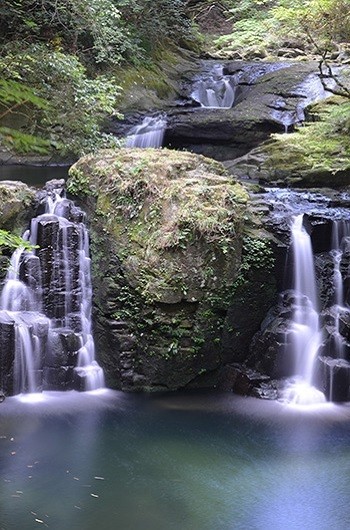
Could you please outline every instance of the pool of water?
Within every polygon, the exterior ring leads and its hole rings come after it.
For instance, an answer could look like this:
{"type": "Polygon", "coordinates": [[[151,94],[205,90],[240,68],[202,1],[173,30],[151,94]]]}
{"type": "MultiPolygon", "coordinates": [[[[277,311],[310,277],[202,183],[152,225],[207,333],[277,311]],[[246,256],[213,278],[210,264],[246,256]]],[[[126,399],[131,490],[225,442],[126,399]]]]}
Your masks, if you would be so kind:
{"type": "Polygon", "coordinates": [[[0,165],[0,181],[9,180],[19,180],[31,186],[39,187],[43,187],[48,180],[55,179],[68,179],[68,171],[70,166],[41,166],[19,165],[0,165]]]}
{"type": "Polygon", "coordinates": [[[144,396],[107,391],[102,393],[47,393],[45,399],[34,403],[10,398],[0,405],[0,528],[6,530],[31,529],[45,527],[60,530],[229,530],[348,529],[350,522],[350,408],[324,404],[316,408],[291,408],[279,403],[269,403],[231,395],[195,394],[144,396]]]}

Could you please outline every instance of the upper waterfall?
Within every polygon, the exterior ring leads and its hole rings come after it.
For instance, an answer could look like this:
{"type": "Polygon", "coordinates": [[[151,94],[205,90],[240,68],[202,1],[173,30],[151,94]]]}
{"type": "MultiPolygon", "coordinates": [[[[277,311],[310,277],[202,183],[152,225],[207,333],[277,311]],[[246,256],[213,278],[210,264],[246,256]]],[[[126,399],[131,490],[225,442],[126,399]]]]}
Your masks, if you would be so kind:
{"type": "Polygon", "coordinates": [[[235,97],[235,76],[225,76],[223,72],[223,65],[214,65],[209,73],[205,73],[196,82],[191,96],[193,100],[197,101],[202,107],[211,108],[220,108],[227,109],[232,107],[235,97]]]}
{"type": "Polygon", "coordinates": [[[166,118],[162,116],[154,117],[146,116],[140,125],[133,127],[126,138],[126,147],[155,148],[162,147],[166,126],[166,118]]]}

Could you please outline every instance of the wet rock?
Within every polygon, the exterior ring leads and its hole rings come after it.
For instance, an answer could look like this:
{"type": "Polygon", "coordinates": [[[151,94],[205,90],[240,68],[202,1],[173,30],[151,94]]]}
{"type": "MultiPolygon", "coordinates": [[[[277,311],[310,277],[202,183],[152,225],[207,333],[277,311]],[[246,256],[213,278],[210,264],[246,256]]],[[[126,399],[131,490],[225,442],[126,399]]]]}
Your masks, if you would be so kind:
{"type": "MultiPolygon", "coordinates": [[[[75,381],[73,384],[74,377],[73,366],[58,366],[56,367],[45,367],[43,371],[43,385],[45,390],[52,390],[63,391],[67,390],[76,389],[75,381]]],[[[84,390],[83,386],[80,390],[84,390]]]]}
{"type": "Polygon", "coordinates": [[[226,391],[231,391],[237,394],[248,396],[252,395],[266,399],[272,399],[276,398],[277,394],[270,384],[270,377],[249,368],[244,365],[235,364],[233,365],[228,365],[221,369],[221,375],[217,385],[218,389],[226,391]]]}
{"type": "Polygon", "coordinates": [[[12,395],[13,391],[13,367],[15,355],[15,340],[14,321],[6,311],[0,311],[0,391],[6,395],[12,395]]]}
{"type": "Polygon", "coordinates": [[[178,148],[183,147],[222,160],[230,160],[242,156],[263,142],[274,132],[282,132],[305,119],[303,108],[325,92],[318,77],[316,63],[250,63],[238,61],[224,64],[224,73],[238,76],[238,84],[233,108],[224,110],[207,108],[189,109],[175,109],[169,112],[167,130],[165,136],[165,145],[178,148]],[[210,144],[213,148],[209,149],[210,144]]]}
{"type": "Polygon", "coordinates": [[[327,357],[319,357],[317,361],[315,373],[315,385],[319,390],[323,392],[328,400],[336,402],[346,402],[350,400],[350,363],[344,359],[335,359],[327,357]]]}

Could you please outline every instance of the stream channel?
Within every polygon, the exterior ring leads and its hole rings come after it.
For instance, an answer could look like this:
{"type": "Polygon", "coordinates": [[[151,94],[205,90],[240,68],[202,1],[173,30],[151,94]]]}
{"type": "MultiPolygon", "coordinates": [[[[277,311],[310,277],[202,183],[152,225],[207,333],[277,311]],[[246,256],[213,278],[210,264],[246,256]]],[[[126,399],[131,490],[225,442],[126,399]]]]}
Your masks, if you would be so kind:
{"type": "MultiPolygon", "coordinates": [[[[63,393],[51,390],[38,394],[23,394],[7,398],[0,406],[0,530],[28,530],[45,527],[57,530],[235,530],[309,530],[348,529],[350,524],[350,404],[323,403],[305,404],[298,400],[267,401],[225,393],[198,392],[149,395],[135,395],[100,388],[80,393],[72,390],[63,393]]],[[[283,337],[293,337],[283,347],[286,352],[295,349],[294,335],[301,325],[310,334],[319,335],[318,325],[303,318],[305,313],[310,314],[308,292],[295,281],[290,322],[283,327],[283,337]]],[[[231,106],[235,91],[220,71],[216,71],[219,93],[214,98],[216,87],[202,82],[197,85],[196,100],[204,107],[212,108],[218,101],[223,109],[231,106]]],[[[32,171],[15,166],[4,169],[0,179],[19,179],[38,186],[50,178],[65,177],[66,168],[58,168],[54,175],[45,168],[32,171]]],[[[158,140],[163,137],[163,118],[137,125],[131,131],[132,143],[139,134],[148,146],[149,133],[158,140]]],[[[339,316],[345,312],[342,292],[339,288],[333,301],[332,332],[339,340],[339,352],[343,347],[339,331],[339,316]]],[[[335,244],[327,250],[333,251],[334,276],[339,277],[341,252],[335,244]]],[[[294,239],[305,241],[302,219],[294,218],[294,239]]],[[[343,363],[328,358],[329,352],[325,343],[325,366],[344,368],[343,363]]],[[[305,368],[295,371],[310,386],[305,368]]],[[[285,116],[277,124],[284,130],[290,126],[285,116]]],[[[332,398],[332,389],[328,388],[333,374],[325,386],[327,397],[332,398]]],[[[343,231],[342,216],[334,231],[343,231]]],[[[306,250],[298,260],[304,263],[306,250]]],[[[312,307],[312,314],[318,314],[319,309],[312,307]]]]}

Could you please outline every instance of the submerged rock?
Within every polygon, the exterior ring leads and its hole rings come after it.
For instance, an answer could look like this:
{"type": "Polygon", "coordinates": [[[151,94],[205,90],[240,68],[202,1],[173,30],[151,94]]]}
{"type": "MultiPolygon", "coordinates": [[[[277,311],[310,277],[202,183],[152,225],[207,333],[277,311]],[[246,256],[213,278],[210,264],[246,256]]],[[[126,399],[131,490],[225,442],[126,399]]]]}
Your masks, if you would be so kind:
{"type": "Polygon", "coordinates": [[[122,149],[117,151],[107,150],[83,158],[71,168],[67,191],[80,199],[91,221],[91,243],[94,281],[95,323],[95,339],[110,385],[129,390],[175,389],[190,384],[194,379],[216,370],[223,362],[220,339],[229,301],[231,287],[237,278],[241,261],[243,224],[247,211],[248,195],[244,188],[227,175],[221,164],[203,157],[188,153],[163,150],[122,149]]]}

